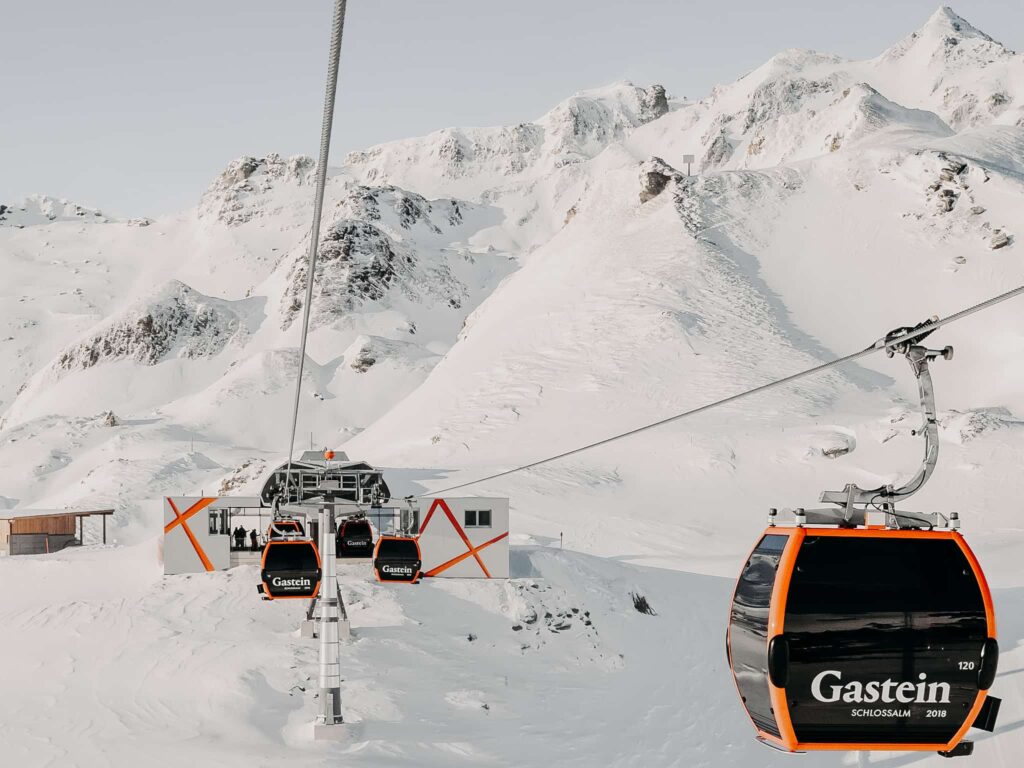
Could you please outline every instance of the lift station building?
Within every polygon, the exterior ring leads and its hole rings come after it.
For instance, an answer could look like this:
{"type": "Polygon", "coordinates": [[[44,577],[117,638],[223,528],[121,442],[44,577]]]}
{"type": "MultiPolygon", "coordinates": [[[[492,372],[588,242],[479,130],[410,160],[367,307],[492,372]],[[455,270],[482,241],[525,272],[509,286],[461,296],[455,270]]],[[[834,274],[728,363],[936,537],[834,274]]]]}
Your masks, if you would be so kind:
{"type": "MultiPolygon", "coordinates": [[[[463,497],[413,499],[382,506],[364,506],[349,502],[345,507],[371,521],[377,535],[404,532],[419,539],[422,558],[422,572],[428,576],[463,578],[509,578],[509,502],[507,498],[463,497]]],[[[164,499],[164,528],[163,559],[165,575],[208,572],[253,562],[251,553],[231,550],[232,533],[239,520],[264,531],[274,517],[274,508],[263,505],[261,497],[168,497],[164,499]]],[[[315,501],[296,516],[306,515],[306,531],[315,536],[316,508],[315,501]]],[[[284,505],[280,511],[287,516],[295,514],[296,505],[284,505]]],[[[344,518],[347,512],[342,511],[337,517],[344,518]]]]}

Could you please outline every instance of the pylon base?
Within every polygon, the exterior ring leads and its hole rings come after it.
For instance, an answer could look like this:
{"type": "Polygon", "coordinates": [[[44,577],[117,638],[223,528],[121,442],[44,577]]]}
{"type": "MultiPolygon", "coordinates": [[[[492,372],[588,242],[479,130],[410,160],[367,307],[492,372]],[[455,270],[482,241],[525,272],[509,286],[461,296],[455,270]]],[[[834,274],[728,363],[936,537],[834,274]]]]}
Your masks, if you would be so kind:
{"type": "Polygon", "coordinates": [[[315,723],[313,727],[314,733],[314,739],[318,741],[342,741],[347,739],[347,733],[343,722],[340,721],[334,724],[315,723]]]}

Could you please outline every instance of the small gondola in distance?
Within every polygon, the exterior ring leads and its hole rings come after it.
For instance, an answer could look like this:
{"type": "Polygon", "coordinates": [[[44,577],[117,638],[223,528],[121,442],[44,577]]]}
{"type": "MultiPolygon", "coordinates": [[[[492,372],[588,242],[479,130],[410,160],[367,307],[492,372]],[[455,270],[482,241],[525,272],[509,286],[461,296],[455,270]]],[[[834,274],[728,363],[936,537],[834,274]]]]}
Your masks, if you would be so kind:
{"type": "Polygon", "coordinates": [[[369,521],[364,518],[355,518],[342,521],[338,528],[336,539],[336,552],[338,557],[349,558],[372,558],[374,553],[374,538],[373,529],[369,521]]]}

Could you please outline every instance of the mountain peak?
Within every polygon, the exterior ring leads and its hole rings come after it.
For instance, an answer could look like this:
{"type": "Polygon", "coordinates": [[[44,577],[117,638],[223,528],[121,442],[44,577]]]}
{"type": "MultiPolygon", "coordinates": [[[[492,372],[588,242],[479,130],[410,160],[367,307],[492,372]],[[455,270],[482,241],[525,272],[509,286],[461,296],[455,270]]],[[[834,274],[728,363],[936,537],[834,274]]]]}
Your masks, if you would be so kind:
{"type": "Polygon", "coordinates": [[[975,27],[959,15],[948,6],[940,6],[931,16],[923,27],[915,35],[924,36],[928,31],[937,32],[942,35],[954,35],[964,38],[979,38],[986,41],[994,41],[991,37],[975,27]]]}

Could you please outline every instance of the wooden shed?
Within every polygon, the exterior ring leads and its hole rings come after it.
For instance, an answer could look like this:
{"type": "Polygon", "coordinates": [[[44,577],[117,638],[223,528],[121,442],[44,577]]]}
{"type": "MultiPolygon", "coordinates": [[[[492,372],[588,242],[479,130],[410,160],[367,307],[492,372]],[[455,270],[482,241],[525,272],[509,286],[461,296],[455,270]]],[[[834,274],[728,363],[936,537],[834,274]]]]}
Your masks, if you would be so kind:
{"type": "Polygon", "coordinates": [[[0,511],[0,554],[42,554],[59,551],[69,546],[79,545],[83,542],[84,518],[99,516],[102,522],[102,541],[106,544],[106,518],[113,514],[113,510],[39,510],[25,509],[0,511]]]}

